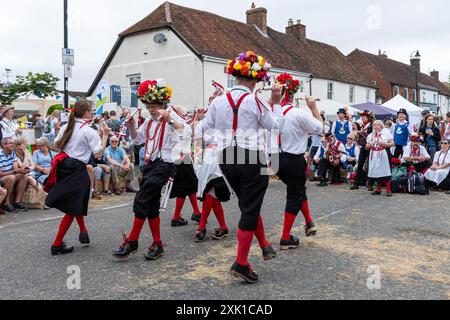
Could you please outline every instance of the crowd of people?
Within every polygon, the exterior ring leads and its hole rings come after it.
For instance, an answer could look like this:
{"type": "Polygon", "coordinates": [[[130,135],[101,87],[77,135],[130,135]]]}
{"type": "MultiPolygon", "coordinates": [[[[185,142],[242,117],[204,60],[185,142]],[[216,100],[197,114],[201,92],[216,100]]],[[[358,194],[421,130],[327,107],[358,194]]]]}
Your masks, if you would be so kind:
{"type": "MultiPolygon", "coordinates": [[[[29,188],[37,192],[44,192],[43,187],[52,169],[52,161],[58,153],[55,148],[55,141],[62,127],[68,123],[69,111],[55,110],[45,118],[39,113],[34,114],[30,127],[34,130],[35,145],[30,145],[26,138],[22,136],[24,130],[15,117],[13,106],[2,106],[0,110],[0,139],[1,143],[0,158],[1,171],[0,176],[0,215],[13,212],[27,211],[28,207],[24,195],[29,188]]],[[[89,122],[89,126],[97,131],[99,136],[103,135],[102,128],[103,124],[110,128],[108,136],[107,148],[104,154],[97,159],[93,154],[87,166],[92,188],[92,199],[101,200],[102,196],[121,195],[128,192],[133,194],[137,191],[132,185],[135,175],[134,165],[135,159],[133,146],[130,142],[128,131],[124,126],[124,121],[131,111],[125,107],[118,119],[114,110],[110,113],[106,112],[89,122]],[[120,182],[122,178],[125,183],[123,187],[120,182]]],[[[44,209],[48,209],[45,205],[44,209]]]]}

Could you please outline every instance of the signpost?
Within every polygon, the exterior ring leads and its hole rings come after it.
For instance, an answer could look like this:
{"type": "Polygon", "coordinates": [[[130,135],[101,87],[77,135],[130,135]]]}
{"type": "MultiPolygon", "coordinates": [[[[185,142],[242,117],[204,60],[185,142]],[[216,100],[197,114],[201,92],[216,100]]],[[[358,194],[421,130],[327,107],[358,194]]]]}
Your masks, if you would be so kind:
{"type": "Polygon", "coordinates": [[[68,49],[68,23],[67,25],[68,19],[68,0],[64,0],[64,45],[63,54],[64,76],[64,106],[65,110],[69,109],[68,85],[68,80],[72,75],[71,68],[73,65],[74,60],[73,57],[73,50],[68,49]],[[66,70],[69,65],[70,71],[66,70]],[[65,59],[65,56],[72,58],[65,59]],[[66,64],[66,62],[71,63],[73,64],[66,64]],[[65,55],[66,52],[69,55],[65,55]]]}

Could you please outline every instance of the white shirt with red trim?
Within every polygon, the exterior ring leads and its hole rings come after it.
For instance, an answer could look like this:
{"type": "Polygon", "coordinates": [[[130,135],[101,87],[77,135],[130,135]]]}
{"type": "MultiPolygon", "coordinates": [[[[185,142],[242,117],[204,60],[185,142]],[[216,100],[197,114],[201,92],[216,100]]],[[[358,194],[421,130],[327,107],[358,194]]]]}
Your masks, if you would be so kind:
{"type": "Polygon", "coordinates": [[[283,152],[296,155],[304,154],[307,150],[309,137],[311,134],[318,135],[323,135],[324,128],[322,123],[318,120],[309,112],[303,109],[296,108],[289,104],[287,104],[281,109],[285,118],[285,122],[280,139],[281,145],[279,146],[280,152],[283,152]]]}
{"type": "Polygon", "coordinates": [[[266,147],[266,130],[274,130],[282,128],[284,124],[284,119],[280,105],[274,105],[273,112],[267,102],[262,99],[257,100],[256,96],[245,86],[236,86],[231,91],[232,100],[237,104],[239,99],[243,94],[247,93],[248,95],[242,102],[239,108],[238,117],[237,129],[235,134],[232,133],[234,114],[226,95],[219,96],[212,102],[208,110],[206,117],[203,121],[203,128],[207,133],[215,136],[219,151],[223,150],[231,146],[238,146],[242,148],[254,151],[265,151],[266,147]]]}
{"type": "MultiPolygon", "coordinates": [[[[418,149],[413,149],[411,144],[410,144],[403,148],[403,156],[401,160],[402,163],[405,163],[407,157],[416,157],[423,156],[429,160],[431,159],[431,157],[424,146],[420,145],[418,149]]],[[[414,161],[414,163],[418,163],[418,161],[414,161]]]]}

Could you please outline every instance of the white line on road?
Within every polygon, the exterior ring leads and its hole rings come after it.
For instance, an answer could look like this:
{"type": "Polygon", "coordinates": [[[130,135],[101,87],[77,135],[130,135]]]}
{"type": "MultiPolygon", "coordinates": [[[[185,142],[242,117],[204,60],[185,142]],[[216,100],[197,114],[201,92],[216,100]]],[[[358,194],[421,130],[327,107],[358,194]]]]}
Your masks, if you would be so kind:
{"type": "Polygon", "coordinates": [[[116,209],[126,207],[131,205],[131,203],[127,203],[129,204],[124,204],[116,206],[105,208],[101,209],[101,211],[104,211],[116,209]]]}
{"type": "Polygon", "coordinates": [[[41,219],[38,221],[42,222],[54,220],[60,219],[64,217],[65,216],[56,216],[58,217],[53,217],[49,218],[41,219]]]}
{"type": "Polygon", "coordinates": [[[320,221],[325,219],[331,216],[335,215],[344,211],[344,209],[342,209],[337,211],[331,212],[331,213],[317,219],[316,220],[316,221],[320,221]]]}

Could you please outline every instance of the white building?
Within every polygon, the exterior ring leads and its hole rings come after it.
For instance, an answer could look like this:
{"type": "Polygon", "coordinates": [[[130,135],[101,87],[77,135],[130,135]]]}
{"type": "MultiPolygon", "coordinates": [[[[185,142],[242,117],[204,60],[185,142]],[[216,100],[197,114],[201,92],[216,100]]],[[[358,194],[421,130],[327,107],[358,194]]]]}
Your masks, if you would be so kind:
{"type": "Polygon", "coordinates": [[[245,50],[251,50],[266,57],[273,66],[271,74],[275,76],[284,72],[288,72],[301,81],[301,92],[323,99],[330,99],[347,105],[368,102],[375,102],[376,88],[372,82],[363,76],[353,64],[335,47],[306,38],[306,27],[298,21],[295,25],[291,19],[285,33],[278,32],[267,26],[267,9],[253,7],[247,13],[247,24],[215,15],[211,13],[183,7],[166,2],[145,18],[120,34],[117,41],[89,90],[88,96],[94,95],[98,84],[103,79],[111,85],[133,87],[148,79],[164,78],[174,90],[174,96],[172,102],[190,108],[207,105],[208,99],[213,92],[212,81],[217,81],[225,87],[231,87],[235,81],[225,73],[225,67],[228,59],[233,58],[245,50]]]}

